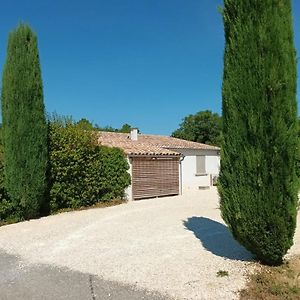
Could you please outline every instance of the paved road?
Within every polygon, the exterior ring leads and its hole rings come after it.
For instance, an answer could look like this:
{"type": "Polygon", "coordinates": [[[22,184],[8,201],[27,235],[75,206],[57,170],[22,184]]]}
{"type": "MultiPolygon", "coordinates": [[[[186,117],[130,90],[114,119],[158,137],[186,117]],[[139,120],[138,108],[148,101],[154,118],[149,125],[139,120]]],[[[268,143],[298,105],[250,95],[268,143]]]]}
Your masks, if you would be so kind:
{"type": "Polygon", "coordinates": [[[61,300],[99,300],[97,299],[106,300],[142,300],[167,300],[167,298],[163,297],[156,293],[152,293],[141,290],[137,290],[130,286],[122,285],[112,282],[103,280],[96,276],[67,269],[38,264],[33,264],[27,265],[18,258],[0,251],[0,300],[46,300],[50,299],[61,300]]]}

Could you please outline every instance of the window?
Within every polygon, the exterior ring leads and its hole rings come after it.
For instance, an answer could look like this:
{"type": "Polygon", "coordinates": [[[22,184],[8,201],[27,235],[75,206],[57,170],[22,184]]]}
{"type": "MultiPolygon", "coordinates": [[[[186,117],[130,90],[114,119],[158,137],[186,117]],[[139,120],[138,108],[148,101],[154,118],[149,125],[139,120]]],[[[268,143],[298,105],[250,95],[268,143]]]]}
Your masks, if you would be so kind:
{"type": "Polygon", "coordinates": [[[206,174],[206,173],[205,156],[203,155],[199,156],[196,156],[196,173],[197,175],[206,174]]]}

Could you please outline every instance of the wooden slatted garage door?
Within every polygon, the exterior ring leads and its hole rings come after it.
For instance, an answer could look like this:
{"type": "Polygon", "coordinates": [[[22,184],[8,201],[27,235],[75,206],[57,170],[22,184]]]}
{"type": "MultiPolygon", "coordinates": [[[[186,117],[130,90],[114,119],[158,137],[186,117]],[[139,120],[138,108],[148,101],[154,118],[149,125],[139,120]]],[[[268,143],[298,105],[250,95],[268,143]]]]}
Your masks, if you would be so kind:
{"type": "Polygon", "coordinates": [[[135,200],[139,199],[179,194],[179,157],[154,157],[150,158],[140,157],[133,157],[132,160],[132,183],[133,199],[135,200]]]}

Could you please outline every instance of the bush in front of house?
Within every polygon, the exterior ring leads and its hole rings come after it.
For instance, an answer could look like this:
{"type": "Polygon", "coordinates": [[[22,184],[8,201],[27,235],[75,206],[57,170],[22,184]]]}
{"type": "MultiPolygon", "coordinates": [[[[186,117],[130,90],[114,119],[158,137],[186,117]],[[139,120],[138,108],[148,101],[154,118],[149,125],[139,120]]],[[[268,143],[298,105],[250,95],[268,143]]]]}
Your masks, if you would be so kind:
{"type": "Polygon", "coordinates": [[[237,240],[263,262],[272,265],[281,263],[284,256],[293,243],[293,238],[296,224],[298,183],[297,172],[297,155],[299,144],[297,134],[296,71],[296,56],[293,39],[291,1],[255,1],[225,0],[223,14],[226,40],[224,60],[223,91],[223,141],[221,149],[221,167],[219,179],[220,206],[223,218],[237,240]]]}
{"type": "Polygon", "coordinates": [[[101,200],[108,200],[112,199],[121,198],[124,196],[124,189],[129,186],[131,181],[130,176],[128,172],[129,166],[124,154],[122,150],[118,148],[111,148],[103,146],[99,146],[98,161],[99,169],[97,165],[97,171],[99,182],[101,189],[101,200]]]}
{"type": "Polygon", "coordinates": [[[68,119],[56,118],[49,122],[49,141],[50,163],[50,181],[51,185],[50,192],[50,207],[51,211],[55,211],[65,208],[75,208],[92,205],[100,201],[123,197],[125,188],[130,184],[130,176],[127,171],[129,167],[124,154],[122,150],[114,148],[109,148],[97,145],[95,132],[88,130],[84,130],[68,119]]]}

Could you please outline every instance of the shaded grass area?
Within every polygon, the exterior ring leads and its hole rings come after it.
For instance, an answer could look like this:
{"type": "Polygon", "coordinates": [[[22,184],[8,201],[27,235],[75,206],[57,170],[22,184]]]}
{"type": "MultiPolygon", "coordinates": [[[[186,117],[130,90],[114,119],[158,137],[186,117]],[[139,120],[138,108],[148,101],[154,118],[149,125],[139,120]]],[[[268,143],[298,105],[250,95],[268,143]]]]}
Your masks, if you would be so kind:
{"type": "Polygon", "coordinates": [[[0,227],[2,226],[11,224],[16,223],[23,221],[23,220],[17,217],[13,217],[13,218],[6,219],[4,220],[0,220],[0,227]]]}
{"type": "Polygon", "coordinates": [[[102,208],[119,205],[127,202],[125,201],[127,200],[117,199],[112,199],[114,200],[101,201],[94,204],[90,206],[84,206],[76,208],[67,208],[61,209],[55,212],[51,213],[51,215],[53,215],[66,212],[74,211],[78,211],[91,209],[98,208],[102,208]]]}
{"type": "Polygon", "coordinates": [[[240,294],[240,299],[243,300],[300,300],[300,256],[292,258],[288,261],[284,262],[281,266],[273,267],[265,266],[261,266],[261,269],[255,274],[251,275],[250,280],[247,285],[246,289],[242,290],[240,294]]]}
{"type": "MultiPolygon", "coordinates": [[[[114,200],[102,201],[101,201],[97,203],[90,206],[85,206],[77,208],[67,208],[61,209],[50,214],[51,215],[55,215],[61,213],[74,211],[78,211],[91,209],[98,208],[102,208],[119,205],[127,202],[125,201],[127,200],[119,199],[112,199],[114,200]]],[[[20,222],[25,220],[16,216],[8,219],[2,220],[0,220],[0,227],[2,226],[20,222]]]]}

